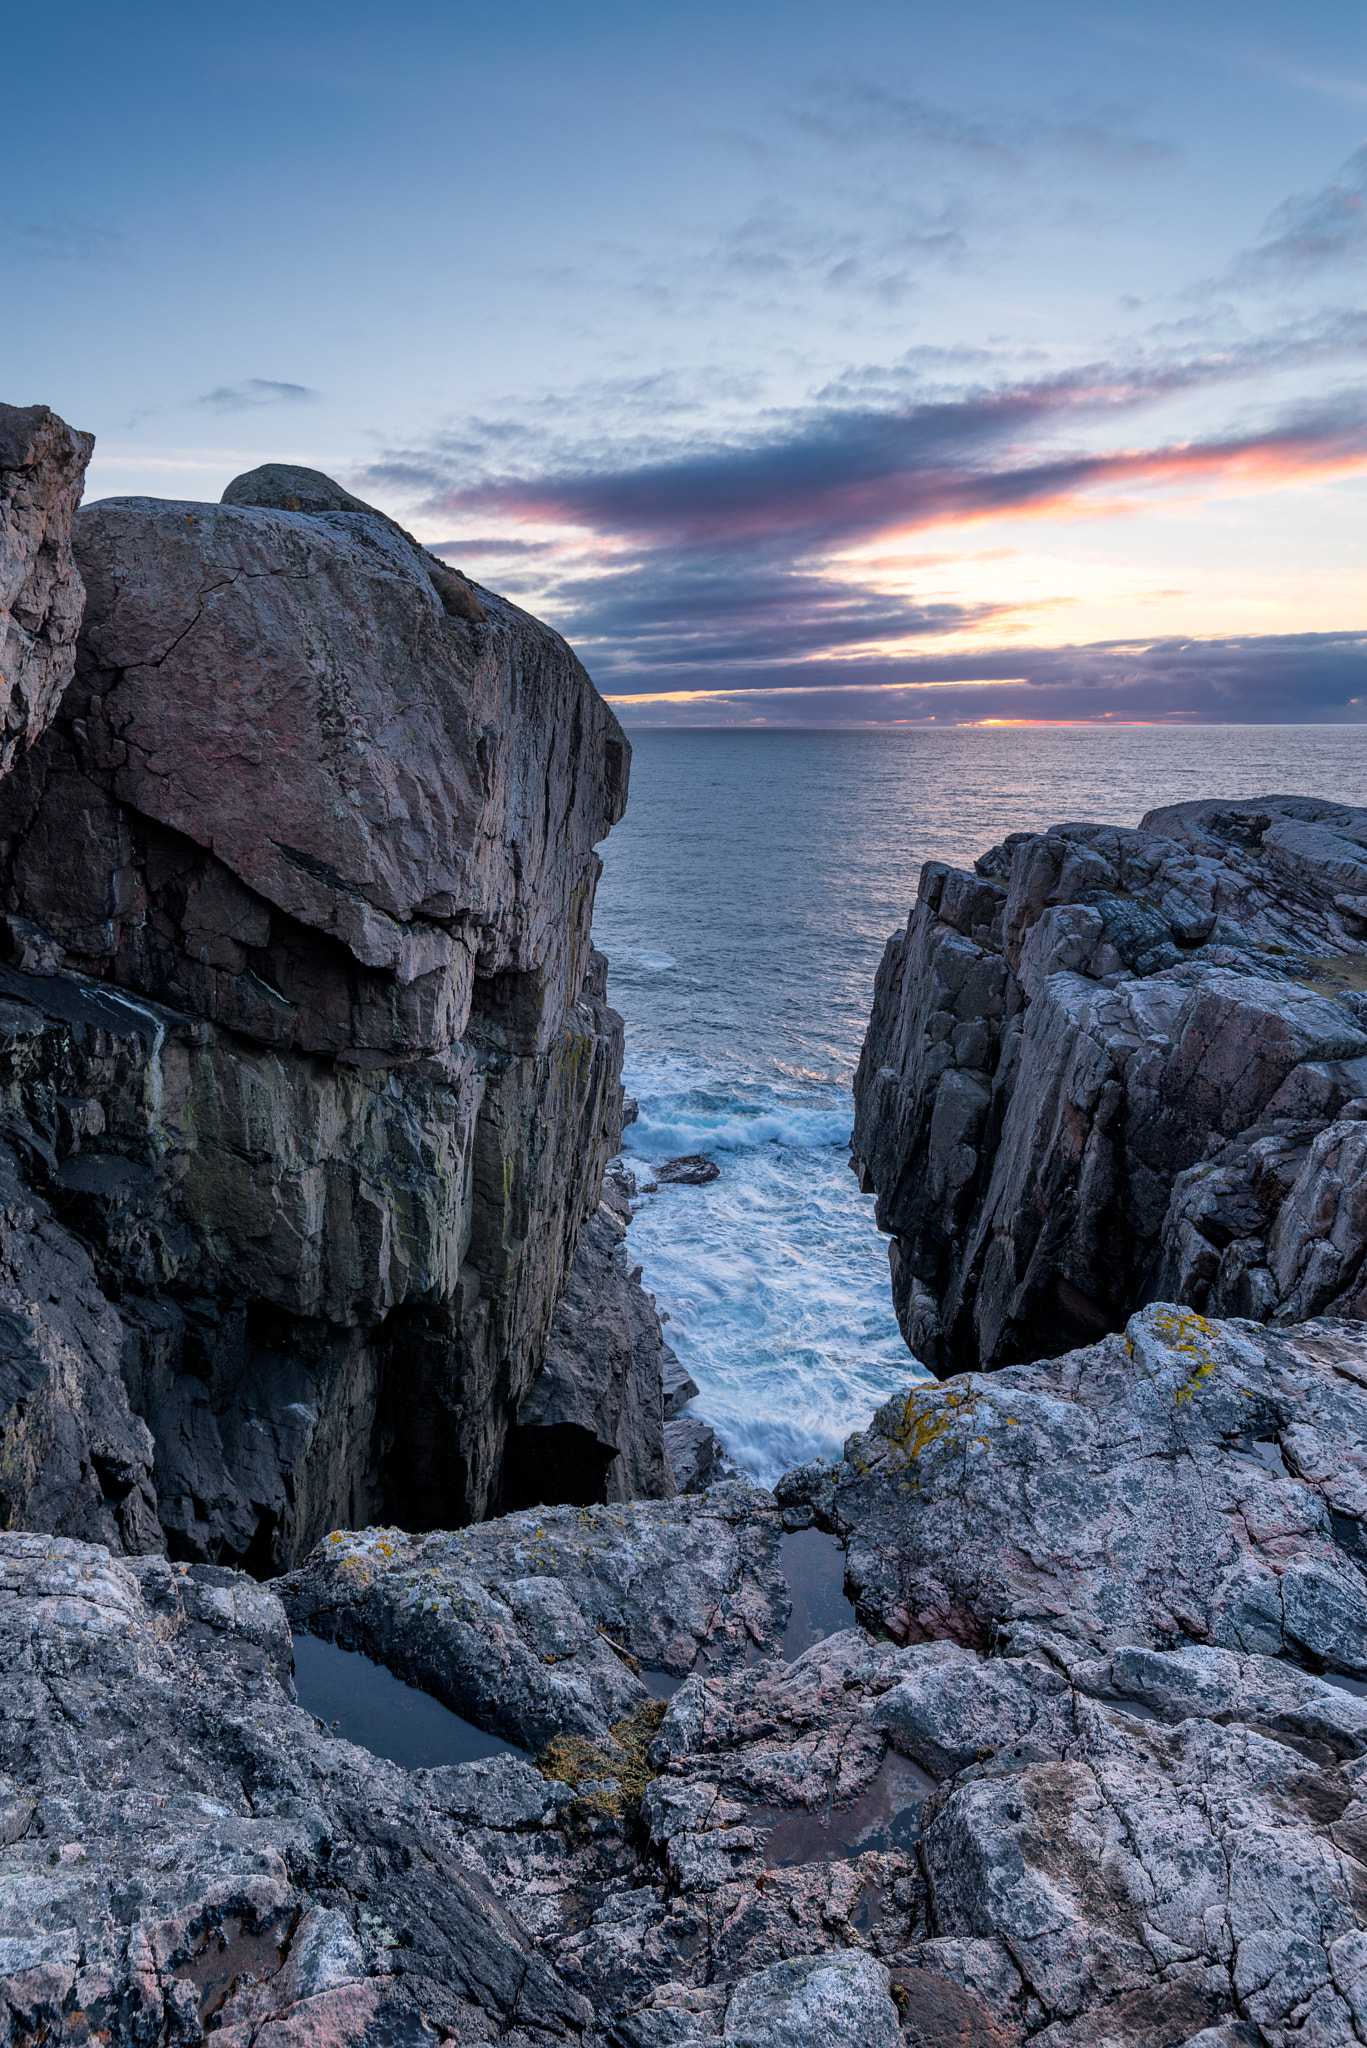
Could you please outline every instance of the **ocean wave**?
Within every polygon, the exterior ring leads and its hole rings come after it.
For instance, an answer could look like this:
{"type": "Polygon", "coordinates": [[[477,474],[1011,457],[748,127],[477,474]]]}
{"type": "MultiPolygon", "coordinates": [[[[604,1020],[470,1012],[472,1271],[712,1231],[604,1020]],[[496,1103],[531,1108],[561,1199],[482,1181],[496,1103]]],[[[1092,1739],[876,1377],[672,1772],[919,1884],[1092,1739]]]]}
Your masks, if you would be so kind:
{"type": "Polygon", "coordinates": [[[612,969],[652,973],[666,972],[677,967],[677,958],[666,953],[618,947],[610,963],[612,969]]]}
{"type": "Polygon", "coordinates": [[[630,1128],[630,1149],[661,1157],[707,1151],[740,1152],[772,1144],[797,1149],[824,1148],[848,1144],[853,1128],[852,1112],[846,1108],[795,1107],[768,1111],[737,1110],[714,1114],[678,1110],[672,1114],[653,1112],[642,1103],[637,1123],[630,1128]]]}

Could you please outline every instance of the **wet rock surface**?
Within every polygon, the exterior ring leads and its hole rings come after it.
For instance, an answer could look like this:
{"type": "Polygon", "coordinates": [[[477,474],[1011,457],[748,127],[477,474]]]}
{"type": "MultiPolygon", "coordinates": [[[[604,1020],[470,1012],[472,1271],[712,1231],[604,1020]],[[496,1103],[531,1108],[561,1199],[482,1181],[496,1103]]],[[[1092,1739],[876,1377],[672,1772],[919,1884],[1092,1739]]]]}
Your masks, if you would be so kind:
{"type": "Polygon", "coordinates": [[[695,1499],[529,1512],[443,1536],[375,1529],[330,1539],[278,1586],[42,1538],[0,1537],[4,1587],[5,1988],[16,2029],[105,2027],[118,2038],[255,2041],[577,2040],[605,2048],[833,2043],[1310,2048],[1367,2039],[1367,1693],[1316,1668],[1367,1669],[1356,1472],[1367,1393],[1367,1330],[1341,1321],[1275,1332],[1154,1307],[1089,1352],[910,1392],[832,1466],[804,1466],[771,1495],[733,1482],[695,1499]],[[298,1625],[356,1643],[536,1754],[406,1772],[338,1741],[289,1703],[285,1610],[298,1625]],[[784,1545],[831,1545],[821,1522],[845,1532],[844,1566],[864,1626],[835,1628],[795,1654],[784,1545]],[[631,1667],[635,1660],[683,1679],[659,1700],[631,1667]]]}
{"type": "Polygon", "coordinates": [[[21,408],[0,404],[0,775],[10,768],[18,754],[47,728],[73,672],[85,591],[69,545],[72,526],[94,437],[72,429],[45,405],[21,408]]]}
{"type": "Polygon", "coordinates": [[[701,1656],[706,1667],[724,1668],[758,1654],[778,1655],[790,1602],[780,1560],[782,1521],[771,1495],[740,1480],[685,1501],[532,1509],[459,1531],[412,1537],[399,1530],[337,1532],[276,1586],[297,1626],[358,1648],[438,1694],[454,1711],[528,1748],[538,1749],[560,1732],[602,1741],[614,1724],[650,1698],[640,1670],[685,1676],[701,1656]]]}
{"type": "Polygon", "coordinates": [[[721,1173],[720,1167],[705,1155],[695,1154],[668,1159],[654,1169],[657,1182],[696,1186],[705,1185],[719,1178],[721,1173]]]}
{"type": "Polygon", "coordinates": [[[1143,1300],[1171,1299],[1213,1314],[1296,1323],[1316,1314],[1358,1315],[1364,1251],[1359,1152],[1367,1092],[1367,813],[1309,798],[1273,797],[1242,803],[1195,802],[1148,814],[1138,831],[1071,823],[1041,835],[1014,834],[967,873],[928,863],[906,931],[888,943],[856,1083],[855,1162],[892,1242],[893,1300],[908,1344],[937,1374],[1046,1356],[1119,1327],[1143,1300]]]}

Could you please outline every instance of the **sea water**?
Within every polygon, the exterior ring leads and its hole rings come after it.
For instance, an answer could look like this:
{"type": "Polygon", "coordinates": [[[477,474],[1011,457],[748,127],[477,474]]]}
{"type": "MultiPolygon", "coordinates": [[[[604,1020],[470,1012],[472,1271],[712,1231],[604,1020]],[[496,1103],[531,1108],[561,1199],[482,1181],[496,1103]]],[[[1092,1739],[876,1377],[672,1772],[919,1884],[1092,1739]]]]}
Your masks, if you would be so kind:
{"type": "Polygon", "coordinates": [[[627,1022],[626,1088],[640,1103],[639,1119],[628,1131],[629,1163],[642,1182],[665,1157],[702,1151],[721,1167],[721,1178],[703,1187],[662,1185],[638,1207],[629,1246],[669,1324],[666,1333],[701,1390],[693,1412],[715,1425],[732,1458],[765,1484],[812,1455],[832,1456],[885,1398],[920,1374],[891,1314],[886,1245],[850,1170],[851,1084],[886,938],[905,923],[925,859],[964,864],[1009,833],[1083,818],[1134,826],[1149,807],[1201,797],[1301,793],[1367,805],[1367,727],[634,731],[630,809],[605,846],[594,936],[611,961],[609,996],[627,1022]]]}

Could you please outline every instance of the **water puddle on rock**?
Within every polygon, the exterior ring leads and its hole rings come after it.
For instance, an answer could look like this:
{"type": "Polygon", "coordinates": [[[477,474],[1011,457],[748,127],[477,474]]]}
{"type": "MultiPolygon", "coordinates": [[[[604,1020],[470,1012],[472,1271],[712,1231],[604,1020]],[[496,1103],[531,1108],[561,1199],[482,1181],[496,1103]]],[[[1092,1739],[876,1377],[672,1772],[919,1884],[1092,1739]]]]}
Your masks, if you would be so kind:
{"type": "Polygon", "coordinates": [[[844,1592],[845,1558],[844,1546],[816,1527],[784,1534],[781,1539],[781,1559],[792,1602],[792,1611],[782,1639],[782,1656],[789,1663],[826,1636],[855,1626],[855,1609],[844,1592]]]}
{"type": "Polygon", "coordinates": [[[682,1676],[675,1676],[663,1671],[654,1671],[642,1669],[638,1675],[653,1699],[660,1700],[670,1699],[683,1682],[682,1676]]]}
{"type": "Polygon", "coordinates": [[[359,1651],[348,1651],[333,1643],[296,1631],[294,1635],[295,1682],[299,1703],[345,1739],[409,1769],[430,1768],[525,1752],[469,1723],[426,1692],[404,1682],[359,1651]]]}
{"type": "Polygon", "coordinates": [[[1325,1682],[1345,1692],[1360,1696],[1367,1696],[1367,1681],[1338,1672],[1324,1671],[1320,1675],[1325,1682]]]}
{"type": "Polygon", "coordinates": [[[757,1807],[749,1810],[749,1825],[767,1830],[765,1857],[770,1868],[854,1857],[866,1851],[910,1850],[919,1839],[921,1807],[937,1781],[913,1762],[890,1750],[868,1788],[847,1806],[818,1813],[757,1807]]]}

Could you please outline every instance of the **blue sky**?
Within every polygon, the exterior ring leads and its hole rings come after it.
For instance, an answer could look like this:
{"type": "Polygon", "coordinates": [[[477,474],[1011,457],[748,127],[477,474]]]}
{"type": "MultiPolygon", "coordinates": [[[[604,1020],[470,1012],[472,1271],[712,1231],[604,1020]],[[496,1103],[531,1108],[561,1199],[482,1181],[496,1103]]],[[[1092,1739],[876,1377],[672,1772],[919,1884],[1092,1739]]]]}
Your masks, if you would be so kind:
{"type": "Polygon", "coordinates": [[[461,6],[22,7],[0,0],[8,76],[0,395],[50,405],[99,438],[88,491],[213,499],[239,471],[275,458],[325,468],[569,635],[628,723],[960,721],[979,718],[1354,719],[1367,715],[1367,10],[1359,4],[900,4],[461,6]]]}

